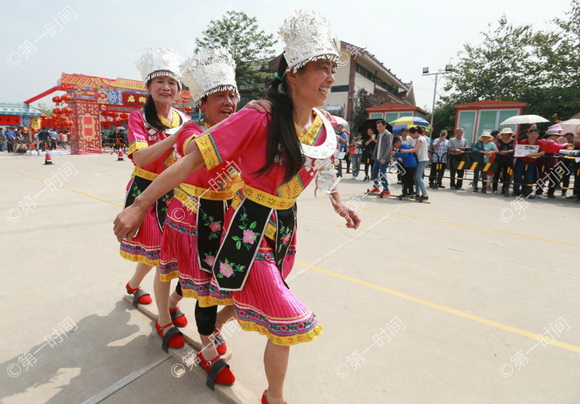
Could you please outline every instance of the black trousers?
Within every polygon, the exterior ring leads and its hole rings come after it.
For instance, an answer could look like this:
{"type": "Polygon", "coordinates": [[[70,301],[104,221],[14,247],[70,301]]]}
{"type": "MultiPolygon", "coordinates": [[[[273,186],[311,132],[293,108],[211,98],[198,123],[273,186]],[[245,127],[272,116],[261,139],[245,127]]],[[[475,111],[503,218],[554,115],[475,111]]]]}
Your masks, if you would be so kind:
{"type": "Polygon", "coordinates": [[[365,174],[365,178],[369,176],[369,166],[372,171],[372,167],[374,163],[374,161],[369,155],[363,154],[363,161],[365,164],[364,170],[365,174]]]}
{"type": "Polygon", "coordinates": [[[442,185],[442,181],[446,167],[446,163],[444,163],[432,162],[430,171],[429,180],[429,185],[432,186],[440,186],[442,185]]]}
{"type": "MultiPolygon", "coordinates": [[[[217,306],[205,307],[200,307],[198,302],[196,302],[195,311],[195,315],[196,323],[198,331],[201,335],[207,336],[212,335],[215,329],[216,322],[217,318],[217,306]]],[[[183,296],[180,282],[178,282],[176,288],[176,292],[178,295],[183,296]]]]}
{"type": "Polygon", "coordinates": [[[562,193],[564,193],[568,190],[570,183],[570,178],[572,174],[573,176],[574,166],[574,160],[570,159],[564,159],[563,162],[564,168],[565,166],[564,174],[562,178],[562,193]]]}
{"type": "Polygon", "coordinates": [[[416,169],[416,167],[404,167],[405,171],[403,175],[402,176],[402,194],[403,196],[407,196],[415,193],[414,190],[414,177],[416,169]]]}
{"type": "Polygon", "coordinates": [[[463,183],[464,169],[458,170],[455,169],[460,162],[464,160],[463,155],[448,155],[448,159],[450,170],[450,186],[452,187],[461,188],[463,183]],[[462,179],[457,179],[456,183],[456,176],[462,179]]]}
{"type": "Polygon", "coordinates": [[[495,162],[496,168],[494,172],[493,187],[492,186],[493,191],[498,191],[498,183],[501,182],[502,184],[502,194],[509,192],[509,186],[511,182],[513,173],[513,158],[504,159],[502,158],[496,157],[495,162]]]}

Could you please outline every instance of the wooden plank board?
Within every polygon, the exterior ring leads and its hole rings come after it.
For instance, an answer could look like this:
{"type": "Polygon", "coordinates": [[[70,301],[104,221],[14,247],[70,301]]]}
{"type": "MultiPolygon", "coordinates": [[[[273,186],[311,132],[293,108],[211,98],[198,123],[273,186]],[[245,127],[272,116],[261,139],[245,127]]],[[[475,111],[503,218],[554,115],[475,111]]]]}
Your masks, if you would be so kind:
{"type": "MultiPolygon", "coordinates": [[[[195,363],[193,363],[197,353],[201,347],[201,342],[197,339],[184,333],[181,328],[186,344],[183,348],[178,349],[170,348],[168,353],[183,366],[172,367],[172,372],[176,371],[175,377],[180,377],[178,372],[190,371],[202,380],[205,385],[207,374],[203,368],[195,363]]],[[[237,381],[233,386],[227,386],[215,385],[215,391],[227,404],[254,404],[259,402],[259,398],[252,392],[237,381]]],[[[153,303],[149,305],[138,305],[137,309],[151,319],[156,321],[157,317],[157,312],[153,303]]],[[[154,328],[148,336],[161,347],[162,340],[154,328]]],[[[124,300],[128,302],[131,308],[135,308],[132,304],[133,300],[133,296],[129,295],[125,295],[124,300]]],[[[233,353],[229,352],[223,357],[227,362],[231,357],[233,353]]]]}

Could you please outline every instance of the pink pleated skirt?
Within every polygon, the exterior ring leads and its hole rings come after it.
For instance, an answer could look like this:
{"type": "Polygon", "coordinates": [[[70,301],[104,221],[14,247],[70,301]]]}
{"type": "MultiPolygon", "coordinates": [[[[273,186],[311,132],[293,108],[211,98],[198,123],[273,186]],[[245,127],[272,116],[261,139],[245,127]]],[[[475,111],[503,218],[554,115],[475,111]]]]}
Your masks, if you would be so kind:
{"type": "Polygon", "coordinates": [[[136,237],[129,241],[122,241],[120,248],[120,255],[126,259],[135,262],[140,262],[152,266],[159,266],[161,251],[160,247],[161,243],[161,233],[154,210],[154,206],[150,206],[147,210],[145,217],[136,237]]]}
{"type": "Polygon", "coordinates": [[[198,250],[196,222],[196,212],[188,208],[179,200],[174,198],[170,203],[164,228],[161,247],[160,273],[161,281],[167,281],[179,277],[183,296],[197,299],[203,307],[218,305],[232,305],[231,293],[224,291],[220,291],[216,284],[211,284],[212,274],[201,269],[200,259],[205,260],[208,265],[213,265],[213,258],[205,253],[198,250]]]}

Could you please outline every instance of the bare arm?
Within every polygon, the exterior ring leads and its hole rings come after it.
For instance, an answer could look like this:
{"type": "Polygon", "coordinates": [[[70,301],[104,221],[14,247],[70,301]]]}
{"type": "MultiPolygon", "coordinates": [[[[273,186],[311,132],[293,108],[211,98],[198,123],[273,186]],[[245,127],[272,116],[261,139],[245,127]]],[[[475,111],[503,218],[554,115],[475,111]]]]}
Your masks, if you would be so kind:
{"type": "Polygon", "coordinates": [[[114,222],[114,233],[120,243],[125,238],[129,241],[140,227],[148,207],[166,193],[176,187],[186,179],[190,174],[204,166],[204,162],[199,149],[195,147],[192,152],[183,157],[157,177],[135,200],[133,204],[128,207],[118,214],[114,222]]]}
{"type": "Polygon", "coordinates": [[[414,153],[418,151],[421,148],[422,142],[420,139],[415,146],[414,148],[410,149],[401,149],[400,151],[404,153],[414,153]]]}
{"type": "Polygon", "coordinates": [[[177,139],[177,133],[167,137],[163,140],[151,146],[140,149],[132,153],[132,157],[135,165],[141,168],[148,165],[152,163],[158,159],[168,150],[174,145],[177,139]]]}
{"type": "Polygon", "coordinates": [[[339,191],[337,185],[329,195],[330,197],[331,203],[335,211],[338,215],[346,220],[346,227],[349,228],[356,229],[360,226],[361,221],[356,211],[343,204],[341,200],[339,191]]]}

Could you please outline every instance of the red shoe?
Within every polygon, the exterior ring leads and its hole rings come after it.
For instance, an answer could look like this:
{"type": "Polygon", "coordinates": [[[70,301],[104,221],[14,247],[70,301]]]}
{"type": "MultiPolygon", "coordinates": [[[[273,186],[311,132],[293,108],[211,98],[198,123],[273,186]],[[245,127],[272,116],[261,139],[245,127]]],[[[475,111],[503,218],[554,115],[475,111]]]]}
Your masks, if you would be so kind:
{"type": "MultiPolygon", "coordinates": [[[[267,392],[267,390],[265,390],[262,397],[261,402],[263,404],[269,404],[269,403],[266,396],[267,392]]],[[[284,403],[285,404],[287,404],[286,400],[284,403]]]]}
{"type": "Polygon", "coordinates": [[[383,191],[378,195],[383,196],[388,196],[392,194],[388,191],[383,191]]]}
{"type": "Polygon", "coordinates": [[[127,293],[130,294],[134,295],[133,304],[137,308],[137,304],[141,304],[146,305],[152,303],[152,300],[150,294],[142,290],[143,289],[139,286],[140,287],[134,289],[129,286],[129,283],[127,283],[126,288],[127,293]]]}
{"type": "Polygon", "coordinates": [[[380,192],[378,188],[372,188],[369,192],[369,193],[374,194],[376,194],[380,192]]]}
{"type": "Polygon", "coordinates": [[[222,336],[220,330],[216,329],[214,331],[213,337],[213,341],[217,351],[219,355],[224,356],[227,352],[227,346],[225,338],[222,336]]]}
{"type": "Polygon", "coordinates": [[[155,327],[158,334],[163,340],[162,345],[162,349],[167,353],[169,347],[178,349],[184,347],[185,343],[182,333],[174,326],[173,322],[171,322],[162,327],[161,327],[156,320],[155,327]],[[164,330],[170,326],[172,327],[164,334],[164,330]]]}
{"type": "Polygon", "coordinates": [[[206,361],[201,351],[197,355],[199,362],[208,374],[206,384],[210,389],[214,390],[214,385],[217,384],[228,386],[234,385],[235,377],[231,371],[228,364],[222,359],[221,359],[219,355],[210,361],[206,361]]]}
{"type": "Polygon", "coordinates": [[[188,322],[188,321],[185,315],[179,308],[179,306],[177,306],[177,307],[169,309],[171,318],[173,322],[174,325],[178,327],[183,327],[187,326],[188,322]]]}

